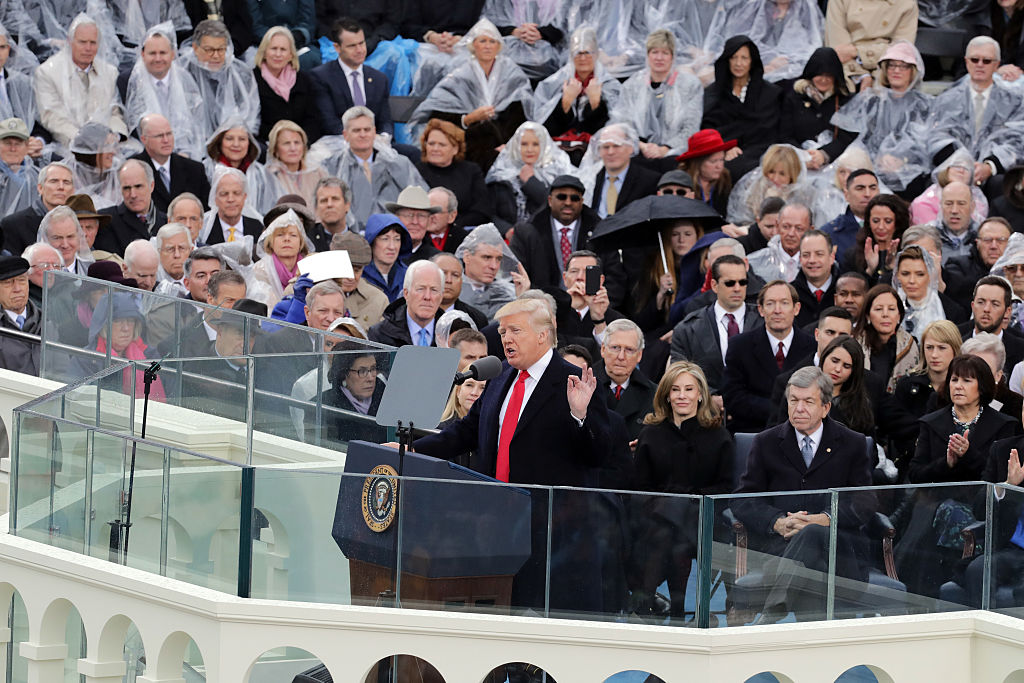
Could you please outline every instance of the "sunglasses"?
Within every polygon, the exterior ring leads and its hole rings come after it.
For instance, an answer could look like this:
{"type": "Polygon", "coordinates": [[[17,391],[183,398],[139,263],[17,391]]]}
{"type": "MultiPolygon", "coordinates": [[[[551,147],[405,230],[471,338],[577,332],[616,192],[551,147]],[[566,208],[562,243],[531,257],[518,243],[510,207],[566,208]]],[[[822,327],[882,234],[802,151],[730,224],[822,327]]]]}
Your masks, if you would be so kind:
{"type": "Polygon", "coordinates": [[[992,58],[970,57],[966,60],[973,64],[979,64],[989,65],[997,61],[992,58]]]}
{"type": "Polygon", "coordinates": [[[673,188],[666,188],[661,190],[662,195],[673,195],[684,196],[691,190],[687,188],[671,189],[673,188]]]}
{"type": "Polygon", "coordinates": [[[564,201],[579,202],[582,200],[582,195],[573,193],[574,194],[564,193],[558,193],[553,195],[556,200],[566,202],[564,201]]]}
{"type": "Polygon", "coordinates": [[[738,284],[741,286],[746,287],[748,284],[748,279],[742,279],[738,280],[724,280],[720,282],[727,288],[732,288],[738,284]]]}

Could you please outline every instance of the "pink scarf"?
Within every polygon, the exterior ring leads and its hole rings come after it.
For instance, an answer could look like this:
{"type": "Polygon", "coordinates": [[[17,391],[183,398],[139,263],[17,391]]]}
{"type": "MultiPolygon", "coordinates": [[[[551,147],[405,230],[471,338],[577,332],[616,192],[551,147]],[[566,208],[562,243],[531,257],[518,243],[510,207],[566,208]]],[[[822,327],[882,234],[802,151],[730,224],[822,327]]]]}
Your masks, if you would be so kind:
{"type": "MultiPolygon", "coordinates": [[[[144,361],[148,360],[145,354],[146,346],[140,337],[136,337],[126,348],[122,356],[111,348],[111,357],[119,357],[131,360],[144,361]]],[[[155,401],[166,402],[166,395],[161,381],[159,377],[152,383],[150,396],[155,401]]],[[[135,370],[136,378],[136,397],[141,398],[144,394],[144,370],[135,370]]],[[[106,353],[106,340],[101,335],[97,340],[97,352],[106,353]]],[[[123,389],[126,394],[130,392],[131,386],[130,375],[124,373],[123,389]]]]}
{"type": "Polygon", "coordinates": [[[290,93],[296,82],[297,72],[290,63],[285,65],[279,76],[275,77],[264,62],[261,66],[261,73],[265,81],[270,85],[271,89],[286,101],[289,101],[290,93]]]}
{"type": "Polygon", "coordinates": [[[275,254],[271,254],[276,274],[283,288],[287,287],[289,282],[298,275],[298,260],[290,272],[279,258],[275,254]]]}

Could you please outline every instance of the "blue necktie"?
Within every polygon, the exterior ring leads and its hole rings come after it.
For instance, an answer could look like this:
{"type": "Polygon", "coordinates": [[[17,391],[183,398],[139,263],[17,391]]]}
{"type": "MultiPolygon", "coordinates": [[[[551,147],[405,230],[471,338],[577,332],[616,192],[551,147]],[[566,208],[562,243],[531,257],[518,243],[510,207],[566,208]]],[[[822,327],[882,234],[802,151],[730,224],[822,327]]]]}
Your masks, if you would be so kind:
{"type": "Polygon", "coordinates": [[[19,329],[23,329],[24,324],[26,319],[24,315],[18,315],[16,319],[16,324],[19,329]]]}
{"type": "Polygon", "coordinates": [[[426,347],[430,346],[430,335],[427,329],[424,328],[419,331],[419,335],[418,345],[426,347]]]}
{"type": "Polygon", "coordinates": [[[801,453],[806,466],[809,467],[814,456],[813,445],[810,437],[806,435],[803,439],[803,444],[801,449],[801,453]]]}

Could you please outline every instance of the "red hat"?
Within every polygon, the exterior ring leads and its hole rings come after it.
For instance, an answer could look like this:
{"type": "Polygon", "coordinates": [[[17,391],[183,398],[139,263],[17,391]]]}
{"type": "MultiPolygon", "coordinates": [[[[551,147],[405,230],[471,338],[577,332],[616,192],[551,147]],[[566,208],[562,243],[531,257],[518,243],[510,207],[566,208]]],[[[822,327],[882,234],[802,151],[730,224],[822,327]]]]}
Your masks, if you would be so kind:
{"type": "Polygon", "coordinates": [[[677,163],[693,158],[706,156],[721,151],[725,151],[737,146],[737,140],[724,141],[718,131],[714,129],[702,129],[689,137],[687,151],[676,158],[677,163]]]}

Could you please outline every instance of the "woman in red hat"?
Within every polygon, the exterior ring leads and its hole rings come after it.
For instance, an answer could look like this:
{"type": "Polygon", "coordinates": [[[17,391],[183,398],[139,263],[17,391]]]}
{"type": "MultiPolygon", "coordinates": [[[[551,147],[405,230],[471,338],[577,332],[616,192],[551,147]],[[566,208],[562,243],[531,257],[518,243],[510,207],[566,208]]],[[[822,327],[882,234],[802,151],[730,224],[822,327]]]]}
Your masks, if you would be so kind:
{"type": "Polygon", "coordinates": [[[704,129],[690,136],[686,153],[678,156],[679,167],[689,173],[695,182],[696,198],[710,204],[720,215],[725,216],[732,187],[731,175],[725,166],[726,152],[738,146],[736,140],[723,141],[722,137],[718,131],[713,129],[704,129]]]}

